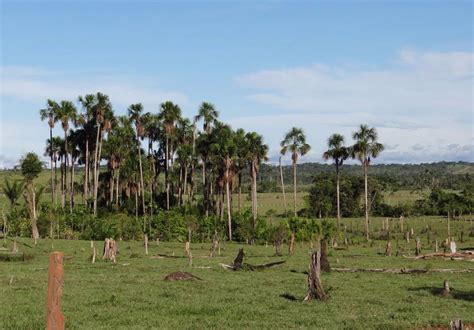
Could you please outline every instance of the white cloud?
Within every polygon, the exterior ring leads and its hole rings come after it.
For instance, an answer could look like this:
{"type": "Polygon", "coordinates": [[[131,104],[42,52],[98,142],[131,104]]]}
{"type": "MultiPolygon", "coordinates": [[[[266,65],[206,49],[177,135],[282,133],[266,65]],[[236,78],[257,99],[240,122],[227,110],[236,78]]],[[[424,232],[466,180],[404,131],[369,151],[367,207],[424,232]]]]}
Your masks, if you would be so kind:
{"type": "Polygon", "coordinates": [[[279,141],[292,125],[304,128],[314,148],[305,160],[321,161],[320,155],[324,150],[327,137],[334,132],[345,134],[348,143],[352,143],[351,134],[362,122],[378,128],[380,141],[390,147],[380,156],[379,162],[422,162],[448,160],[474,161],[473,138],[473,52],[427,53],[406,50],[399,53],[395,65],[389,68],[377,69],[356,69],[343,66],[339,67],[319,64],[307,67],[266,70],[239,76],[235,80],[249,91],[248,98],[258,104],[269,106],[277,111],[275,116],[261,116],[232,119],[234,125],[262,132],[271,146],[271,153],[276,154],[279,141]]]}
{"type": "Polygon", "coordinates": [[[44,103],[47,98],[76,100],[78,96],[99,91],[109,95],[114,104],[124,108],[133,103],[142,102],[144,106],[156,109],[161,102],[171,100],[180,104],[188,104],[188,98],[184,93],[176,91],[167,91],[162,89],[148,77],[132,76],[127,76],[104,72],[68,73],[55,72],[33,67],[3,67],[0,71],[2,84],[1,93],[2,98],[9,97],[19,100],[39,102],[44,103]]]}

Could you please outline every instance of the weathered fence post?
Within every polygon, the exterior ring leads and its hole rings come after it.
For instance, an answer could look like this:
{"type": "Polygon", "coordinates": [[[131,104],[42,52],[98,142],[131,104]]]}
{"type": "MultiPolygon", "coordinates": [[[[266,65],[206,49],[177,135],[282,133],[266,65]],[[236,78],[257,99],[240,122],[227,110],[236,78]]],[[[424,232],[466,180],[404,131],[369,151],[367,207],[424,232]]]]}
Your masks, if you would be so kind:
{"type": "Polygon", "coordinates": [[[47,302],[46,300],[47,308],[47,312],[46,329],[51,330],[60,330],[64,329],[64,317],[61,313],[61,297],[63,289],[63,276],[64,278],[63,262],[64,252],[54,252],[50,254],[49,267],[48,279],[47,302]]]}

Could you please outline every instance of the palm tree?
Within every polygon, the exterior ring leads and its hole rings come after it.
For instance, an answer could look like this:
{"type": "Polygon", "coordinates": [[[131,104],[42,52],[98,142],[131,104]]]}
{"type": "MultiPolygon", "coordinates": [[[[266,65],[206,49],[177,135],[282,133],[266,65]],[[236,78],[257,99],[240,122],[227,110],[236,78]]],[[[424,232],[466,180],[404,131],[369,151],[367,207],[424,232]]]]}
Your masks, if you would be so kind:
{"type": "MultiPolygon", "coordinates": [[[[50,131],[50,138],[49,140],[51,144],[53,140],[52,137],[52,133],[55,123],[55,109],[59,106],[56,102],[48,98],[46,108],[40,110],[40,117],[43,122],[47,118],[50,131]]],[[[51,194],[52,202],[54,205],[54,196],[55,188],[53,162],[53,156],[52,145],[50,145],[50,150],[49,157],[50,155],[51,178],[51,194]]]]}
{"type": "Polygon", "coordinates": [[[95,100],[94,94],[87,94],[84,96],[78,96],[78,102],[82,105],[83,111],[78,118],[78,122],[83,128],[85,132],[85,143],[84,162],[85,166],[84,187],[84,197],[86,201],[89,199],[89,192],[90,164],[89,155],[90,157],[89,145],[90,147],[89,138],[89,124],[93,116],[93,108],[95,100]]]}
{"type": "Polygon", "coordinates": [[[103,132],[108,130],[111,126],[111,122],[113,121],[113,112],[111,103],[108,96],[99,92],[95,96],[95,100],[92,109],[97,128],[95,149],[94,166],[94,195],[93,208],[94,216],[97,216],[97,201],[98,187],[101,152],[103,139],[102,138],[103,132]]]}
{"type": "Polygon", "coordinates": [[[257,198],[257,176],[259,171],[260,165],[263,161],[267,160],[268,147],[263,141],[263,137],[255,132],[250,132],[246,134],[247,155],[247,159],[250,166],[250,174],[252,187],[251,191],[252,199],[253,224],[254,230],[256,227],[256,220],[258,215],[257,198]]]}
{"type": "Polygon", "coordinates": [[[13,209],[17,204],[17,202],[23,192],[24,186],[22,182],[18,180],[11,182],[6,178],[4,180],[4,184],[2,188],[4,195],[6,196],[10,203],[11,209],[13,209]]]}
{"type": "Polygon", "coordinates": [[[165,172],[166,190],[167,200],[166,202],[167,210],[169,210],[170,204],[170,191],[169,174],[170,158],[172,158],[173,152],[172,148],[170,148],[170,142],[173,137],[173,135],[175,128],[175,124],[181,116],[181,110],[179,106],[169,101],[168,101],[161,104],[160,109],[159,117],[163,124],[165,132],[166,145],[165,158],[165,172]]]}
{"type": "Polygon", "coordinates": [[[141,146],[140,139],[143,138],[145,132],[145,128],[142,122],[143,105],[140,103],[132,104],[128,109],[128,113],[130,118],[135,125],[136,131],[137,144],[139,165],[140,174],[140,178],[142,206],[142,212],[145,216],[145,201],[144,190],[143,171],[141,153],[141,146]]]}
{"type": "MultiPolygon", "coordinates": [[[[60,122],[64,132],[65,161],[65,178],[64,183],[66,187],[63,191],[63,200],[65,200],[65,196],[67,193],[67,167],[69,163],[68,160],[68,136],[69,122],[75,121],[77,113],[76,108],[72,102],[63,100],[58,106],[54,107],[54,121],[60,122]]],[[[72,212],[72,202],[70,206],[72,212]]]]}
{"type": "Polygon", "coordinates": [[[293,127],[285,136],[280,145],[282,147],[281,154],[284,155],[289,151],[291,154],[293,169],[293,183],[294,205],[294,215],[297,216],[296,205],[296,167],[299,154],[302,156],[308,153],[310,149],[310,145],[306,143],[306,137],[302,129],[300,128],[293,127]]]}
{"type": "Polygon", "coordinates": [[[334,134],[329,137],[328,141],[328,145],[329,149],[323,153],[323,158],[326,160],[333,159],[336,169],[336,189],[337,211],[337,231],[339,231],[341,214],[340,213],[340,169],[343,164],[344,160],[348,158],[349,154],[349,150],[344,145],[344,137],[339,134],[334,134]]]}
{"type": "MultiPolygon", "coordinates": [[[[231,204],[230,190],[231,174],[230,173],[234,163],[237,149],[234,138],[234,133],[229,125],[219,124],[217,128],[212,132],[215,133],[215,142],[211,146],[212,154],[217,158],[217,162],[221,162],[220,167],[224,169],[221,177],[226,187],[227,215],[228,217],[228,228],[229,240],[232,240],[232,227],[231,204]]],[[[221,212],[224,210],[221,207],[221,212]]]]}
{"type": "Polygon", "coordinates": [[[384,146],[380,143],[377,142],[378,135],[375,128],[370,128],[366,125],[361,125],[358,131],[353,133],[353,139],[357,141],[355,143],[351,149],[351,157],[356,158],[360,161],[363,167],[364,173],[365,201],[365,219],[366,239],[369,240],[369,214],[368,191],[368,167],[371,161],[371,158],[375,158],[384,150],[384,146]]]}
{"type": "Polygon", "coordinates": [[[212,129],[212,124],[215,123],[219,115],[219,113],[215,108],[215,106],[211,103],[207,102],[203,102],[200,107],[197,114],[194,119],[195,122],[202,120],[203,120],[203,131],[209,134],[212,129]]]}

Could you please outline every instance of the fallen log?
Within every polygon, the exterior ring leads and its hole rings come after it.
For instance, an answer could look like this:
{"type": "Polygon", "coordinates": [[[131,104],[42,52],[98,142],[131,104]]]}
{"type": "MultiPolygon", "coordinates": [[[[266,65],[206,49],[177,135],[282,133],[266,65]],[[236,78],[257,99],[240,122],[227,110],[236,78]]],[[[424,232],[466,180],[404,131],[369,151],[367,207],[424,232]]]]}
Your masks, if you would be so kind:
{"type": "Polygon", "coordinates": [[[243,262],[244,253],[243,248],[241,248],[238,253],[232,265],[225,264],[223,263],[219,263],[220,266],[225,269],[236,270],[242,270],[240,269],[252,271],[260,270],[271,267],[277,265],[282,264],[286,262],[285,260],[268,263],[265,264],[255,265],[248,264],[243,262]]]}
{"type": "Polygon", "coordinates": [[[474,273],[474,269],[410,269],[406,268],[394,269],[388,269],[374,268],[370,269],[356,268],[355,269],[351,268],[333,268],[332,270],[336,272],[349,273],[363,272],[380,273],[403,274],[414,274],[437,273],[474,273]]]}
{"type": "Polygon", "coordinates": [[[454,260],[463,260],[474,261],[474,251],[465,251],[461,253],[457,252],[458,253],[431,253],[423,255],[419,255],[414,257],[406,256],[402,256],[405,258],[418,260],[419,259],[435,258],[436,257],[446,258],[454,260]]]}
{"type": "Polygon", "coordinates": [[[179,272],[174,272],[167,275],[164,279],[166,281],[173,281],[192,280],[190,281],[198,280],[202,280],[202,279],[192,274],[191,273],[178,271],[179,272]]]}

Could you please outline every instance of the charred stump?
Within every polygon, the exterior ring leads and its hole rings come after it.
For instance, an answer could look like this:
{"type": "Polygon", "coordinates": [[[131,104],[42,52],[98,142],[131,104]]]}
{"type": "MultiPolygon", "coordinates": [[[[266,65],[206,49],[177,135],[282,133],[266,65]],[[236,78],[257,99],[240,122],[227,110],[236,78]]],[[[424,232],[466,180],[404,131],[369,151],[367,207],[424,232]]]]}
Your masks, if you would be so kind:
{"type": "Polygon", "coordinates": [[[321,257],[321,253],[318,249],[318,251],[314,252],[311,257],[311,261],[309,266],[308,283],[308,291],[303,301],[307,301],[315,299],[323,301],[327,299],[327,296],[322,286],[320,278],[320,274],[321,266],[320,261],[321,257]]]}
{"type": "Polygon", "coordinates": [[[324,272],[330,272],[331,270],[330,265],[328,259],[327,252],[328,246],[326,238],[320,241],[321,248],[320,253],[320,269],[324,272]]]}
{"type": "Polygon", "coordinates": [[[234,260],[232,265],[234,269],[234,270],[238,270],[242,268],[243,264],[244,251],[243,248],[240,248],[238,254],[234,260]]]}

